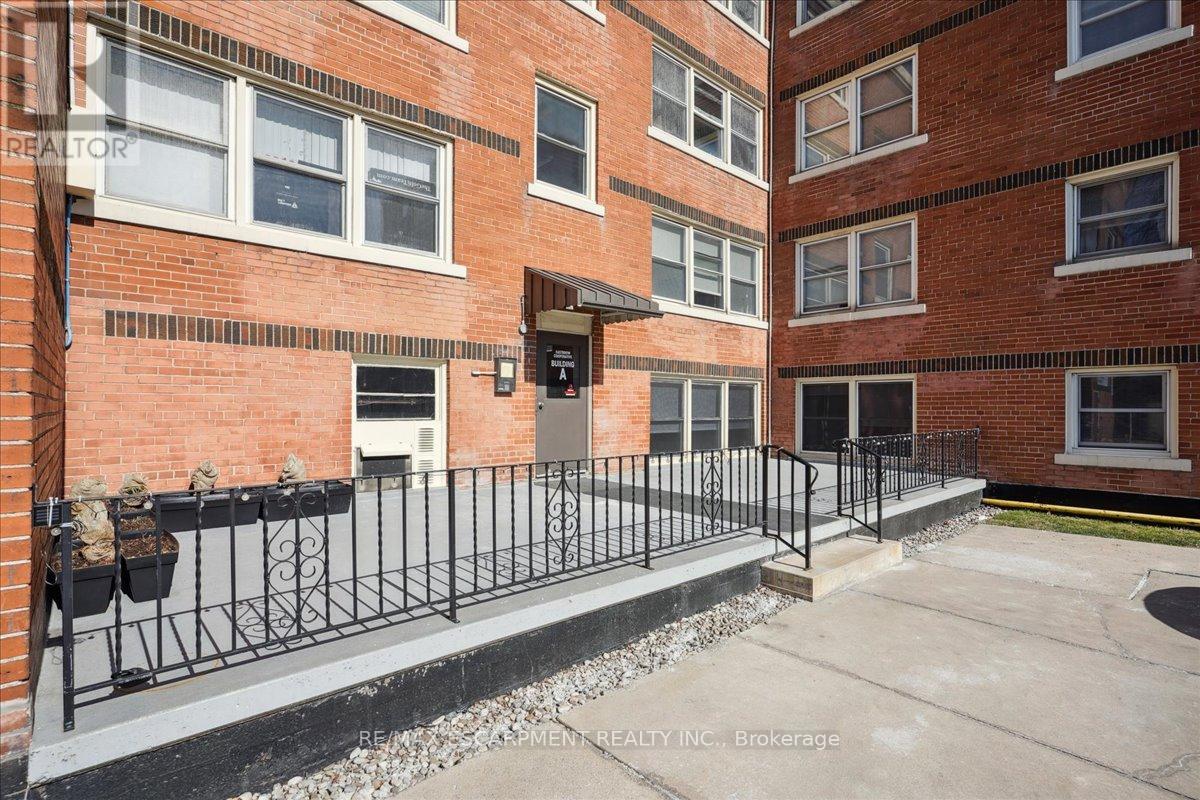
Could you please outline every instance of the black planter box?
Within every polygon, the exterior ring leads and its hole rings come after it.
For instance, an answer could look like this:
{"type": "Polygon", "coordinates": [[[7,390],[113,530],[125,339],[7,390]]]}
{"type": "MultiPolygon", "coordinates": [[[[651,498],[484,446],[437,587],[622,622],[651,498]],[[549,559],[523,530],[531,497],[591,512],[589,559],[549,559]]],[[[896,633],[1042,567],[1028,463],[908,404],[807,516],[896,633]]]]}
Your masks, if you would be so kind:
{"type": "MultiPolygon", "coordinates": [[[[156,555],[152,553],[144,556],[128,557],[122,552],[121,559],[121,581],[122,591],[134,602],[154,600],[159,596],[156,579],[156,555]]],[[[175,565],[178,560],[178,543],[174,536],[164,530],[162,534],[161,574],[162,584],[161,596],[165,598],[170,594],[175,565]],[[168,552],[168,540],[174,549],[168,552]]],[[[143,535],[155,537],[154,531],[143,535]]]]}
{"type": "MultiPolygon", "coordinates": [[[[72,570],[73,619],[104,613],[108,608],[114,593],[114,569],[112,563],[75,569],[72,570]]],[[[61,611],[62,605],[62,575],[48,567],[52,600],[61,611]]]]}
{"type": "MultiPolygon", "coordinates": [[[[197,528],[196,515],[197,495],[174,495],[160,498],[160,520],[163,529],[179,532],[193,531],[197,528]]],[[[229,491],[213,491],[198,495],[201,503],[199,525],[201,529],[230,527],[229,491]]],[[[248,499],[242,500],[240,491],[234,500],[234,523],[238,526],[252,524],[258,519],[262,497],[260,489],[246,492],[248,499]]]]}
{"type": "Polygon", "coordinates": [[[327,484],[320,482],[312,482],[265,490],[262,501],[262,516],[268,522],[282,521],[298,515],[310,518],[321,518],[326,511],[323,490],[327,485],[327,512],[330,516],[346,513],[350,507],[353,490],[351,484],[339,481],[332,481],[327,484]]]}

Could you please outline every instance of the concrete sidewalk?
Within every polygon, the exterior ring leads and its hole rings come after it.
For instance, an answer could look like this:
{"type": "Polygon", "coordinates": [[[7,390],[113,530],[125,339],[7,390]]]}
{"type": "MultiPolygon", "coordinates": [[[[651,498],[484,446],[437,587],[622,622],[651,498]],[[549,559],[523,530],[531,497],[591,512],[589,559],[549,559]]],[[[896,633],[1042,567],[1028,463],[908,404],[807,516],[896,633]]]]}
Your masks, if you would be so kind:
{"type": "Polygon", "coordinates": [[[1200,798],[1200,551],[1195,550],[985,525],[816,605],[799,604],[746,633],[567,714],[540,734],[554,735],[491,751],[405,791],[404,798],[902,798],[1200,798]],[[779,733],[838,736],[836,747],[779,740],[779,733]],[[776,732],[776,739],[752,742],[741,732],[776,732]]]}

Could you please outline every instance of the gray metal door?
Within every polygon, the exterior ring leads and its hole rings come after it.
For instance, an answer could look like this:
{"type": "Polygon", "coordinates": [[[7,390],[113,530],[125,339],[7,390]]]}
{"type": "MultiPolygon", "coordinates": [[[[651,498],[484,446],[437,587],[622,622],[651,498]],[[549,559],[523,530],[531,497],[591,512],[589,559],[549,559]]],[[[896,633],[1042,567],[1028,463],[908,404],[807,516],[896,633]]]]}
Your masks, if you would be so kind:
{"type": "Polygon", "coordinates": [[[587,459],[590,437],[590,363],[589,340],[586,336],[539,331],[537,338],[536,393],[536,460],[544,461],[587,459]]]}

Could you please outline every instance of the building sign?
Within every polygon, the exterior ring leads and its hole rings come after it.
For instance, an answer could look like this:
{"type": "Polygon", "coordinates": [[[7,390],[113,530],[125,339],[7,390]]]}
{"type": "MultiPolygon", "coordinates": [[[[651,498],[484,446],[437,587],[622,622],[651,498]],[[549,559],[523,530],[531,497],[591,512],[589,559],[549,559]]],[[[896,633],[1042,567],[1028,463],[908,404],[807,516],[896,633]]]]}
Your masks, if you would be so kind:
{"type": "Polygon", "coordinates": [[[570,347],[550,346],[546,352],[546,398],[567,399],[578,397],[578,386],[576,382],[576,356],[575,349],[570,347]]]}

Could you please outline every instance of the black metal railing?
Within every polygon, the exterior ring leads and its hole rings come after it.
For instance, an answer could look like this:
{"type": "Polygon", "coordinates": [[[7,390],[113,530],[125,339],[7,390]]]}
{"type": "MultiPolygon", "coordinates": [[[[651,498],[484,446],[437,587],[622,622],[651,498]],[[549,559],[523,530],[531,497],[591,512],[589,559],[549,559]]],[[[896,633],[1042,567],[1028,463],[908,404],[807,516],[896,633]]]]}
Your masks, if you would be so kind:
{"type": "Polygon", "coordinates": [[[818,477],[818,468],[802,457],[784,448],[773,445],[763,446],[761,457],[764,470],[769,471],[772,459],[775,467],[774,496],[767,489],[762,496],[762,534],[776,539],[804,558],[805,569],[811,568],[813,491],[818,477]],[[803,517],[803,548],[796,544],[796,502],[798,496],[802,497],[801,506],[803,517]],[[771,524],[771,511],[775,512],[774,525],[771,524]],[[797,486],[798,468],[800,472],[800,482],[797,486]]]}
{"type": "Polygon", "coordinates": [[[65,730],[74,728],[76,707],[149,685],[162,684],[389,625],[440,614],[455,622],[464,606],[630,563],[649,568],[654,557],[749,532],[770,535],[807,557],[811,550],[810,511],[816,467],[782,448],[761,446],[463,468],[137,496],[98,498],[114,527],[111,553],[89,561],[68,510],[71,500],[52,501],[38,513],[62,524],[48,580],[60,609],[65,730]]]}
{"type": "Polygon", "coordinates": [[[848,516],[875,534],[882,541],[882,501],[889,496],[899,500],[907,493],[939,485],[943,487],[952,479],[978,477],[980,429],[974,428],[846,439],[837,441],[837,514],[848,516]],[[872,505],[875,513],[874,523],[869,522],[872,505]]]}

